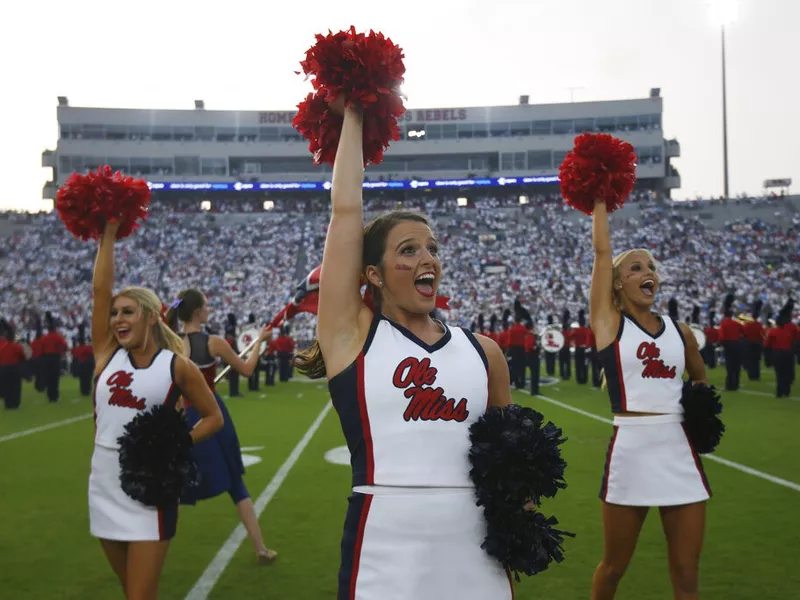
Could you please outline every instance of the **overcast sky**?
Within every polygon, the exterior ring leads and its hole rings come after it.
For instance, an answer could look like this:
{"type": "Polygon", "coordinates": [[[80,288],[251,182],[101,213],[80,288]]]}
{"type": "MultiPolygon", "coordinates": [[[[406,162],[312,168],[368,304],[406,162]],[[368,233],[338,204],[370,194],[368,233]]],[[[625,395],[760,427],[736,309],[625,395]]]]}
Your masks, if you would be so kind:
{"type": "MultiPolygon", "coordinates": [[[[316,32],[355,26],[383,31],[406,50],[408,107],[447,107],[516,104],[521,93],[529,95],[531,103],[601,100],[646,97],[651,87],[660,87],[664,102],[664,135],[680,140],[683,156],[674,162],[683,177],[675,198],[718,195],[723,191],[722,156],[720,29],[707,0],[424,0],[409,0],[403,3],[345,0],[290,2],[142,0],[130,3],[89,0],[2,2],[0,46],[0,175],[3,186],[0,208],[39,208],[43,184],[51,172],[41,168],[41,151],[57,145],[56,97],[66,95],[72,105],[142,108],[193,108],[194,99],[205,99],[206,109],[291,110],[310,88],[294,71],[316,32]]],[[[800,0],[738,0],[738,18],[728,29],[728,82],[730,193],[759,193],[764,179],[790,177],[800,185],[799,119],[800,63],[800,0]]]]}

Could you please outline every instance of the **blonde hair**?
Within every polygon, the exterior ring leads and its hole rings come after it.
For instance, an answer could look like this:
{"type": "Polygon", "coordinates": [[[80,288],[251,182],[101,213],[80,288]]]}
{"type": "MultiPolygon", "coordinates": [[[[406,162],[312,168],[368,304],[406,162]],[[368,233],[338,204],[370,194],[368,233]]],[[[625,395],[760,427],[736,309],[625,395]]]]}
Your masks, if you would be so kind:
{"type": "MultiPolygon", "coordinates": [[[[658,264],[650,251],[643,248],[635,248],[626,250],[614,257],[612,261],[612,287],[613,303],[618,310],[622,311],[622,303],[620,293],[614,284],[622,277],[620,272],[622,263],[627,257],[636,252],[641,252],[647,255],[648,259],[653,262],[656,268],[656,272],[658,272],[658,264]]],[[[607,381],[605,371],[604,369],[601,370],[602,380],[601,389],[607,389],[607,381]]]]}
{"type": "Polygon", "coordinates": [[[653,262],[657,273],[659,270],[659,265],[649,250],[642,248],[635,248],[626,250],[614,257],[612,263],[612,292],[614,305],[621,311],[622,305],[620,295],[614,284],[621,278],[620,268],[623,262],[627,257],[634,253],[639,252],[646,254],[649,260],[653,262]]]}
{"type": "Polygon", "coordinates": [[[178,355],[185,355],[185,348],[182,339],[164,321],[161,316],[162,308],[162,304],[157,295],[151,290],[147,288],[135,286],[131,286],[123,289],[116,294],[115,298],[123,296],[136,302],[142,309],[144,318],[148,318],[150,314],[155,314],[158,318],[152,329],[153,336],[159,348],[169,350],[178,355]]]}

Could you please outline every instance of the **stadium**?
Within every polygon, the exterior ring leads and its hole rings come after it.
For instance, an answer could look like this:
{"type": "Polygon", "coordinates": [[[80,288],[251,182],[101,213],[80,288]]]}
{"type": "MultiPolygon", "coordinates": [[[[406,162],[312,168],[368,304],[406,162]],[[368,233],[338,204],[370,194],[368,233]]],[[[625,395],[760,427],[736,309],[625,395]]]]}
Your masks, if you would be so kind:
{"type": "MultiPolygon", "coordinates": [[[[397,208],[425,213],[438,235],[444,267],[440,290],[451,306],[436,313],[446,325],[483,332],[479,319],[497,333],[509,325],[508,313],[517,301],[529,309],[538,337],[552,326],[565,339],[557,354],[536,358],[537,390],[531,391],[532,377],[512,393],[514,402],[535,408],[564,430],[568,489],[542,508],[577,537],[565,541],[565,562],[514,585],[514,598],[588,599],[593,570],[604,551],[598,496],[612,426],[606,392],[596,376],[578,381],[591,362],[571,337],[581,311],[588,311],[593,258],[591,219],[566,206],[559,187],[559,167],[581,133],[608,133],[632,144],[637,155],[636,186],[623,208],[610,215],[613,249],[648,248],[657,259],[662,284],[654,309],[666,314],[671,304],[703,341],[710,383],[724,391],[728,357],[709,331],[719,329],[728,294],[735,295],[729,309],[740,322],[759,321],[769,330],[787,300],[800,294],[800,197],[780,193],[680,202],[670,199],[682,180],[672,160],[681,157],[680,143],[663,131],[664,99],[655,88],[645,98],[535,105],[523,96],[515,106],[409,108],[400,121],[401,139],[390,146],[382,163],[366,167],[363,186],[365,218],[397,208]]],[[[58,145],[42,152],[42,165],[53,170],[41,196],[52,201],[69,177],[104,165],[147,182],[152,194],[148,219],[135,234],[119,242],[115,287],[146,285],[167,303],[189,286],[205,291],[210,309],[208,331],[238,340],[272,318],[295,298],[298,287],[321,261],[330,217],[331,166],[313,164],[306,140],[291,126],[296,111],[223,111],[206,109],[202,100],[186,111],[75,107],[58,98],[58,145]]],[[[341,533],[350,487],[350,457],[324,381],[298,375],[267,385],[263,360],[250,387],[226,377],[217,384],[237,425],[249,489],[268,545],[281,553],[269,570],[256,567],[244,530],[225,495],[181,510],[178,531],[164,569],[160,599],[259,598],[310,600],[336,597],[341,533]]],[[[86,482],[92,447],[92,396],[80,393],[68,349],[62,354],[58,399],[48,398],[29,371],[22,381],[21,402],[0,419],[0,485],[5,492],[0,518],[3,598],[118,598],[120,586],[88,532],[86,482]]],[[[794,557],[800,549],[796,507],[800,492],[796,425],[800,408],[800,391],[776,399],[776,373],[758,352],[759,377],[748,362],[738,389],[723,392],[726,432],[718,452],[702,456],[712,489],[700,575],[701,598],[779,600],[796,596],[800,583],[794,557]]],[[[94,247],[72,237],[54,212],[34,215],[0,214],[0,310],[32,363],[31,343],[40,335],[45,312],[72,348],[91,317],[94,247]]],[[[656,600],[672,597],[664,535],[652,510],[617,598],[656,600]]],[[[304,313],[289,321],[287,333],[301,350],[312,343],[316,329],[315,315],[304,313]]]]}

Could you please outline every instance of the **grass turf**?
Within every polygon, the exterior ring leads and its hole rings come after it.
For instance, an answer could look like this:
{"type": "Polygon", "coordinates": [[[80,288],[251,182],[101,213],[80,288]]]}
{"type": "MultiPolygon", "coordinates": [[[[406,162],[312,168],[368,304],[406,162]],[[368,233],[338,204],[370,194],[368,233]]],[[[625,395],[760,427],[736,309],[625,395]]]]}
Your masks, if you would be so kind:
{"type": "MultiPolygon", "coordinates": [[[[12,599],[115,599],[123,596],[96,540],[89,536],[86,493],[92,442],[91,398],[78,397],[75,379],[63,378],[61,403],[52,406],[26,382],[21,410],[1,412],[0,425],[0,597],[12,599]],[[86,418],[12,439],[2,437],[81,416],[86,418]]],[[[310,600],[335,598],[340,539],[349,488],[349,467],[326,462],[324,453],[345,443],[334,411],[328,413],[260,518],[267,544],[281,552],[276,565],[257,567],[250,541],[244,540],[208,596],[215,600],[239,598],[310,600]]],[[[703,462],[715,495],[709,503],[706,539],[701,566],[701,598],[779,600],[797,597],[800,579],[796,556],[800,550],[799,492],[708,459],[703,462]]],[[[569,488],[541,508],[547,514],[557,514],[562,526],[578,535],[566,541],[566,561],[514,586],[516,600],[588,598],[592,572],[603,551],[598,490],[611,426],[545,400],[515,392],[515,401],[534,406],[563,428],[569,440],[564,447],[569,488]]],[[[745,382],[743,392],[724,394],[726,431],[718,456],[792,482],[800,482],[800,440],[795,432],[800,413],[800,401],[773,399],[774,373],[765,371],[762,382],[745,382]]],[[[255,501],[328,402],[326,388],[317,383],[293,382],[226,400],[244,447],[264,447],[244,452],[260,461],[249,467],[245,480],[255,501]]],[[[222,496],[181,510],[178,534],[171,546],[159,594],[161,599],[184,599],[239,522],[230,498],[222,496]]],[[[657,511],[651,511],[629,570],[620,587],[619,600],[656,600],[672,598],[666,563],[666,549],[657,511]]],[[[568,381],[540,388],[545,397],[604,418],[609,418],[606,394],[568,381]]],[[[720,368],[710,374],[719,387],[725,373],[720,368]]]]}

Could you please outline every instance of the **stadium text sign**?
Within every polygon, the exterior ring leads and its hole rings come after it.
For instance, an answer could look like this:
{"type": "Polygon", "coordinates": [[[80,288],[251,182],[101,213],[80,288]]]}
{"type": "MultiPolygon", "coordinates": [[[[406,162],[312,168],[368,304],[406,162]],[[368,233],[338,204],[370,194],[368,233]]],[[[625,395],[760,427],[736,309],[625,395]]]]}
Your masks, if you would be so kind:
{"type": "MultiPolygon", "coordinates": [[[[399,119],[408,122],[435,122],[466,121],[468,117],[468,111],[464,108],[446,108],[442,109],[423,109],[409,110],[399,119]]],[[[280,111],[276,112],[258,112],[258,124],[282,124],[291,125],[293,119],[297,112],[291,111],[280,111]]]]}

